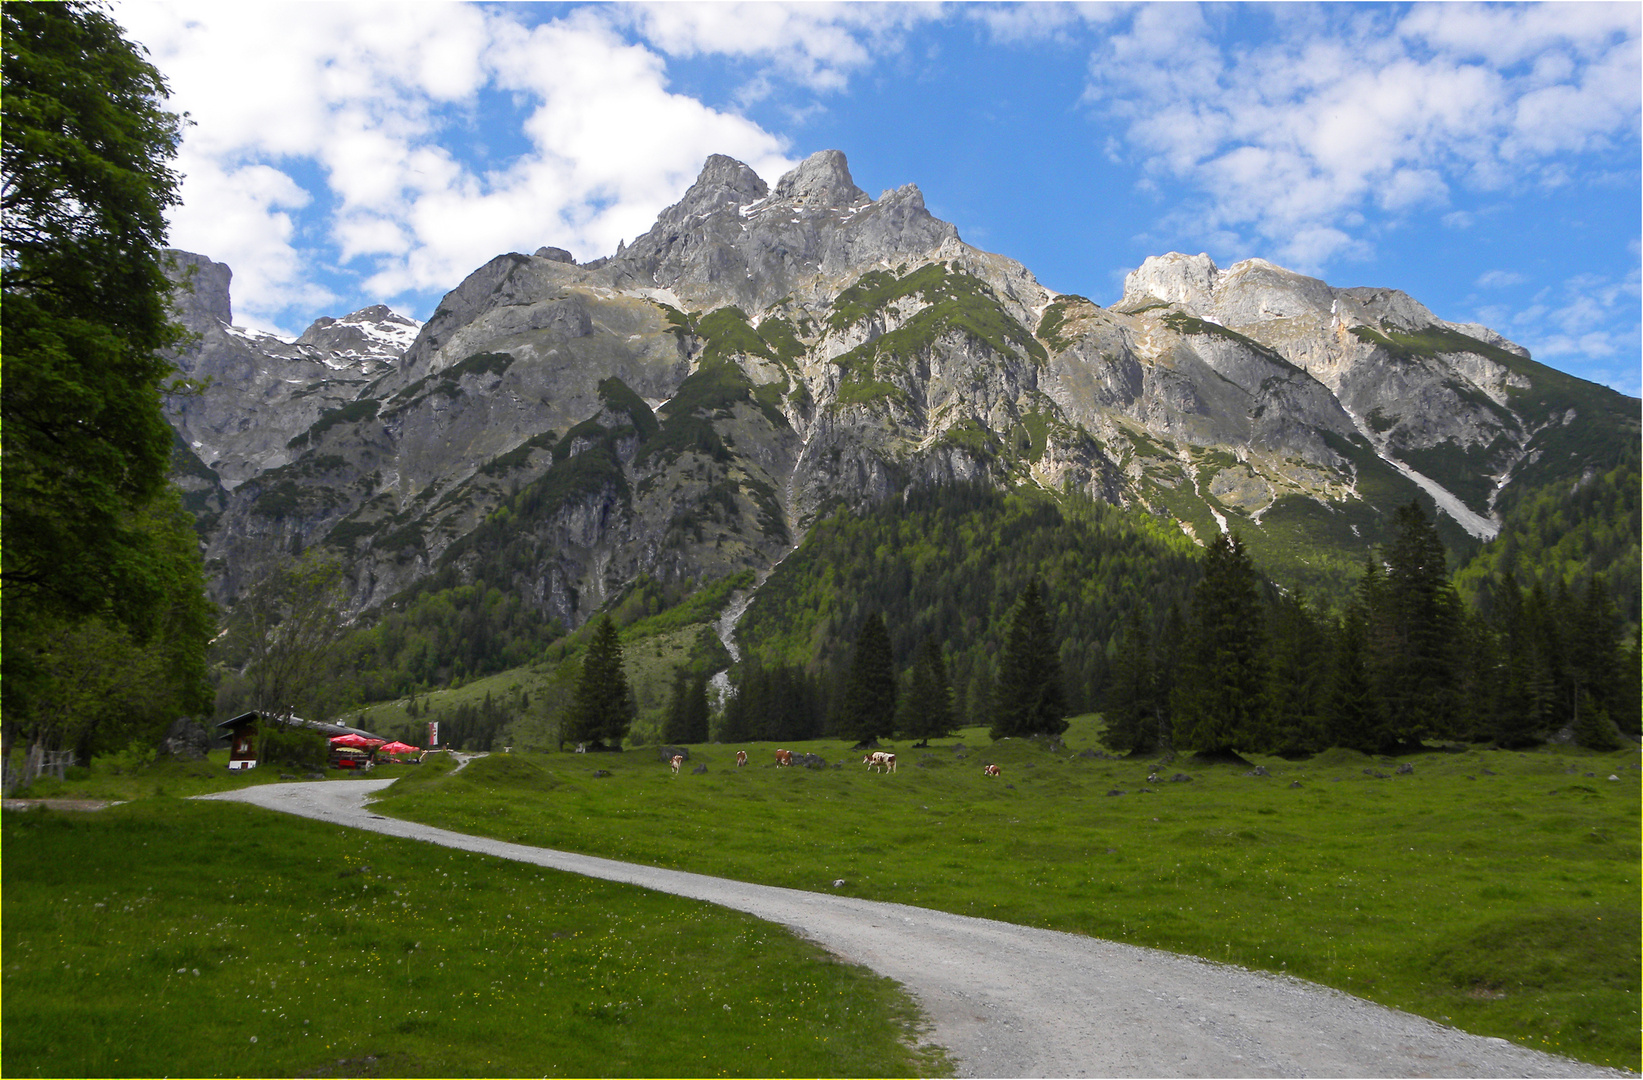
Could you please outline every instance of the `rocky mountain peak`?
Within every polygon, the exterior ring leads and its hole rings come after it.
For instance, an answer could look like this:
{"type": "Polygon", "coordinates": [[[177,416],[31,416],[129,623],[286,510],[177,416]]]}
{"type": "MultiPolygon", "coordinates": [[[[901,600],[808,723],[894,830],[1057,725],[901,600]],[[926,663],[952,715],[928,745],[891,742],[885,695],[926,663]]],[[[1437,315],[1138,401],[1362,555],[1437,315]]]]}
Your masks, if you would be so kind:
{"type": "Polygon", "coordinates": [[[1125,276],[1123,299],[1118,306],[1122,308],[1138,307],[1156,301],[1179,305],[1190,314],[1202,318],[1214,305],[1214,290],[1221,271],[1206,253],[1193,255],[1171,252],[1163,255],[1149,257],[1136,269],[1125,276]]]}
{"type": "Polygon", "coordinates": [[[725,155],[715,154],[709,157],[697,179],[679,202],[663,211],[658,217],[657,228],[675,227],[693,218],[701,217],[723,209],[732,209],[765,197],[768,193],[768,185],[747,165],[725,155]]]}
{"type": "Polygon", "coordinates": [[[868,199],[867,194],[854,184],[845,156],[841,151],[829,149],[814,153],[778,180],[775,191],[775,198],[801,203],[810,211],[848,207],[868,199]]]}
{"type": "Polygon", "coordinates": [[[336,355],[336,359],[349,358],[365,358],[392,360],[399,358],[415,339],[422,324],[397,313],[385,305],[370,305],[338,319],[323,317],[311,324],[297,340],[296,344],[311,346],[336,355]]]}
{"type": "Polygon", "coordinates": [[[174,291],[172,302],[179,319],[186,327],[197,332],[215,321],[227,327],[232,321],[230,294],[232,271],[226,264],[215,262],[205,256],[178,250],[167,250],[167,276],[178,288],[174,291]]]}

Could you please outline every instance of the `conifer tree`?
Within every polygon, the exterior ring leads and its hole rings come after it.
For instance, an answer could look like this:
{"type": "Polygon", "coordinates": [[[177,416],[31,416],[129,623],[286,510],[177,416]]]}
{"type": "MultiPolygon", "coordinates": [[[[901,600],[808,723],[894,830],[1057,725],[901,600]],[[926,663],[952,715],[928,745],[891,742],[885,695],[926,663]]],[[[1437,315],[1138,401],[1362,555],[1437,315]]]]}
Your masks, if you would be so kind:
{"type": "Polygon", "coordinates": [[[927,745],[930,739],[950,736],[955,726],[951,687],[944,658],[933,638],[926,636],[920,646],[910,673],[908,691],[903,700],[898,722],[899,729],[905,737],[917,740],[917,745],[927,745]]]}
{"type": "Polygon", "coordinates": [[[862,744],[891,736],[895,728],[897,689],[891,643],[881,616],[875,612],[866,618],[859,633],[849,675],[839,730],[841,735],[862,744]]]}
{"type": "Polygon", "coordinates": [[[1174,748],[1174,720],[1172,692],[1179,680],[1182,654],[1186,638],[1186,623],[1179,604],[1171,600],[1166,611],[1162,631],[1154,649],[1154,699],[1157,715],[1159,749],[1168,751],[1174,748]]]}
{"type": "Polygon", "coordinates": [[[1060,656],[1037,579],[1028,583],[1010,616],[1001,654],[998,680],[995,690],[994,719],[989,733],[993,739],[1041,734],[1060,735],[1068,726],[1060,656]]]}
{"type": "Polygon", "coordinates": [[[1102,741],[1111,749],[1137,754],[1152,753],[1158,746],[1158,716],[1155,675],[1150,637],[1139,608],[1132,608],[1127,617],[1112,670],[1112,678],[1106,697],[1104,718],[1107,731],[1102,741]]]}
{"type": "Polygon", "coordinates": [[[1280,753],[1295,754],[1315,753],[1329,745],[1323,715],[1330,671],[1329,640],[1302,593],[1282,595],[1271,609],[1271,654],[1270,713],[1271,747],[1280,753]]]}
{"type": "Polygon", "coordinates": [[[1237,749],[1262,750],[1267,742],[1265,635],[1255,573],[1239,537],[1221,534],[1211,541],[1204,555],[1203,576],[1193,592],[1188,638],[1175,705],[1176,745],[1207,753],[1227,753],[1237,749]]]}
{"type": "Polygon", "coordinates": [[[1459,667],[1462,621],[1459,597],[1450,580],[1445,551],[1434,526],[1415,501],[1396,511],[1393,538],[1385,553],[1385,588],[1379,610],[1370,613],[1380,624],[1377,689],[1390,727],[1387,749],[1418,743],[1426,737],[1446,737],[1460,734],[1459,667]]]}
{"type": "Polygon", "coordinates": [[[709,740],[710,711],[707,699],[706,676],[691,676],[687,666],[681,665],[676,668],[673,686],[662,734],[663,740],[669,743],[703,743],[709,740]]]}
{"type": "Polygon", "coordinates": [[[638,711],[635,698],[623,668],[622,648],[615,625],[608,615],[601,619],[592,636],[584,658],[572,705],[567,717],[564,738],[573,742],[586,743],[590,749],[618,749],[638,711]]]}

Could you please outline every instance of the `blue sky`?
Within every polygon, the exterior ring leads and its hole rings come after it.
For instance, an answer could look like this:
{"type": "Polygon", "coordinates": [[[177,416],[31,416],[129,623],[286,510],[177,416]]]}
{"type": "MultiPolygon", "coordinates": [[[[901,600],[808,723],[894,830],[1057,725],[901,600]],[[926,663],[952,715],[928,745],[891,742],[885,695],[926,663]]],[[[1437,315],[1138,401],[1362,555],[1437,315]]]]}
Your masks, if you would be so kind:
{"type": "Polygon", "coordinates": [[[1482,322],[1531,349],[1539,360],[1637,396],[1643,359],[1640,325],[1641,87],[1639,4],[1466,5],[694,4],[193,3],[126,0],[114,14],[171,80],[174,107],[192,119],[179,160],[185,203],[172,214],[172,242],[232,266],[236,322],[291,335],[314,319],[381,302],[422,320],[463,276],[495,254],[552,244],[592,259],[643,232],[717,151],[746,161],[770,182],[812,151],[839,148],[869,194],[912,182],[969,243],[1019,259],[1049,288],[1114,302],[1125,274],[1152,253],[1207,251],[1222,267],[1255,255],[1340,285],[1400,287],[1448,320],[1482,322]]]}

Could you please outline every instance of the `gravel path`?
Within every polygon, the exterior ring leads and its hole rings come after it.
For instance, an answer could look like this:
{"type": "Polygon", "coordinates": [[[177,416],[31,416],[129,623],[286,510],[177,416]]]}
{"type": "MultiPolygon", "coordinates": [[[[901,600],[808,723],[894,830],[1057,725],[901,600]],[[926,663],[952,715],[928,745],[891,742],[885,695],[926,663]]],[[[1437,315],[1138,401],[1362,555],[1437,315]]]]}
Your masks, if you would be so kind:
{"type": "Polygon", "coordinates": [[[895,904],[750,884],[482,838],[383,817],[370,811],[365,800],[393,780],[265,784],[203,797],[234,800],[394,836],[425,841],[703,900],[784,925],[839,956],[900,982],[918,1001],[933,1025],[929,1040],[948,1048],[962,1076],[1007,1077],[1146,1076],[1548,1077],[1635,1076],[1472,1035],[1304,981],[1096,939],[895,904]]]}

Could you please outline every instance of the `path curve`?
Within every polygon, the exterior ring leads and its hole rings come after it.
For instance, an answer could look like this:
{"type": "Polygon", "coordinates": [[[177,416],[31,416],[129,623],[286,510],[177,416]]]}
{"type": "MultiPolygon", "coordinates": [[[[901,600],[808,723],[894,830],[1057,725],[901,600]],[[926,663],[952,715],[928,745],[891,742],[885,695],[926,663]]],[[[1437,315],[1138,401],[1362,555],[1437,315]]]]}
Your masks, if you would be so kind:
{"type": "Polygon", "coordinates": [[[200,798],[233,800],[392,836],[429,842],[702,900],[783,925],[834,953],[901,983],[917,1000],[934,1027],[927,1037],[948,1049],[962,1076],[1007,1077],[1143,1076],[1553,1077],[1634,1076],[1453,1029],[1305,981],[1103,940],[897,904],[752,884],[472,836],[375,814],[366,803],[392,779],[259,785],[200,798]]]}

